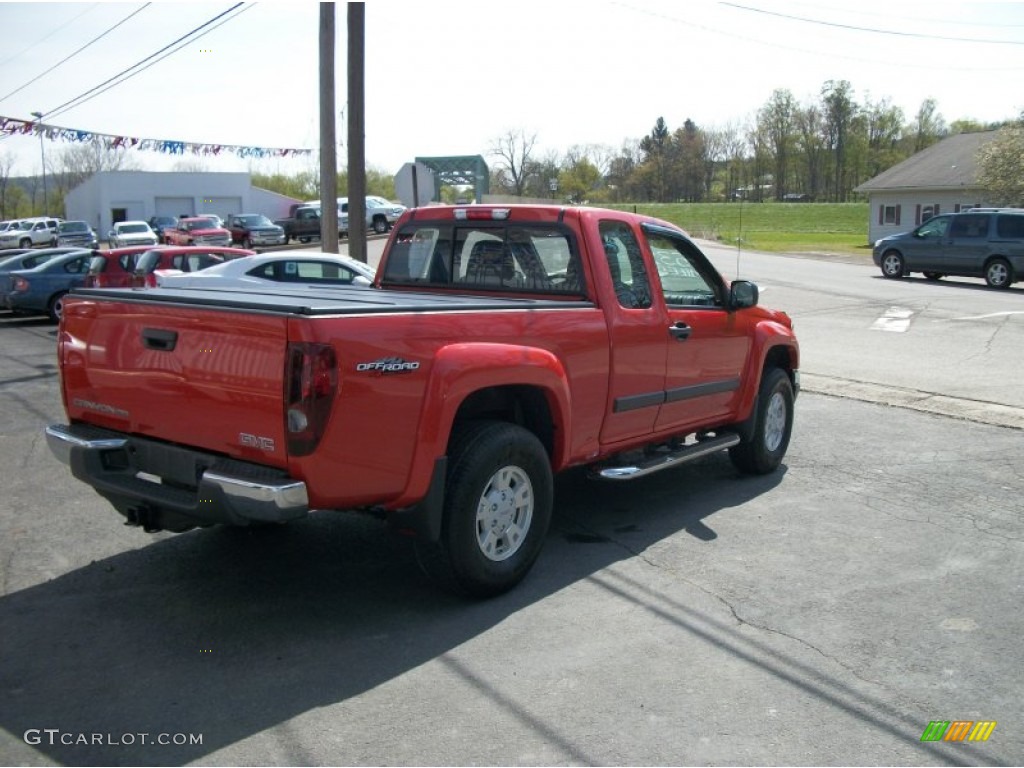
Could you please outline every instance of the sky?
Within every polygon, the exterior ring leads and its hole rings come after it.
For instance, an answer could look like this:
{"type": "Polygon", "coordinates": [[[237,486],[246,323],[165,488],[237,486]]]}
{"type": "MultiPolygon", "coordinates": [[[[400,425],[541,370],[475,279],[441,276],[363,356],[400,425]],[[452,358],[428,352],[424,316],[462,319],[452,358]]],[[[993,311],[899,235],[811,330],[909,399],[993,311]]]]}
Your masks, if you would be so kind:
{"type": "MultiPolygon", "coordinates": [[[[481,155],[493,165],[491,149],[500,135],[519,130],[536,137],[535,156],[562,154],[572,146],[600,145],[615,151],[649,133],[660,116],[672,131],[689,119],[707,130],[748,124],[776,89],[788,89],[802,106],[817,101],[825,81],[849,80],[857,102],[889,100],[911,120],[924,100],[932,97],[946,123],[965,118],[985,122],[1013,119],[1024,110],[1024,2],[951,2],[743,0],[737,2],[630,0],[464,2],[371,0],[365,4],[365,153],[368,166],[391,174],[418,156],[481,155]]],[[[0,116],[28,121],[41,111],[43,124],[95,134],[200,144],[316,150],[319,145],[318,2],[245,2],[205,28],[206,35],[171,44],[234,6],[235,2],[74,3],[0,2],[0,116]],[[139,73],[121,83],[116,76],[128,70],[139,73]]],[[[215,157],[131,150],[131,162],[143,170],[171,170],[183,160],[211,171],[293,172],[317,169],[316,155],[254,159],[223,152],[215,157]]],[[[21,135],[0,137],[0,163],[9,158],[13,175],[39,174],[42,153],[59,153],[74,143],[21,135]]],[[[346,3],[337,3],[336,100],[340,164],[347,159],[346,3]]]]}

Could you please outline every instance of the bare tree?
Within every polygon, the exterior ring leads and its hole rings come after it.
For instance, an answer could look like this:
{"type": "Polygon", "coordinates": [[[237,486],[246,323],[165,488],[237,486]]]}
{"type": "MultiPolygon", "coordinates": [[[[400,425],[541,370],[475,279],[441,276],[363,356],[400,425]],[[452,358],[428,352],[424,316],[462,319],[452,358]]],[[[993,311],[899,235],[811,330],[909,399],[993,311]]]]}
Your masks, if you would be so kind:
{"type": "Polygon", "coordinates": [[[111,147],[98,136],[87,142],[81,142],[58,151],[51,167],[58,198],[63,199],[67,192],[80,184],[98,172],[125,170],[137,170],[142,167],[134,158],[130,157],[128,149],[111,147]]]}
{"type": "Polygon", "coordinates": [[[490,151],[491,155],[499,158],[498,169],[516,196],[522,196],[527,183],[531,155],[537,140],[537,135],[533,133],[528,135],[524,129],[518,128],[508,130],[501,136],[493,140],[490,151]]]}

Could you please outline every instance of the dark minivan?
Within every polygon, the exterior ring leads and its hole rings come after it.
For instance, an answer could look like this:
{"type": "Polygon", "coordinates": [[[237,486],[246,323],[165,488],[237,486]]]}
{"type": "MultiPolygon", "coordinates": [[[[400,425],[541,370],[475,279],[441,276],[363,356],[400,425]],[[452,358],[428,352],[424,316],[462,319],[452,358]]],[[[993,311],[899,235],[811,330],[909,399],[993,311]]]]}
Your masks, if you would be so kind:
{"type": "Polygon", "coordinates": [[[945,276],[982,277],[990,287],[1004,289],[1024,278],[1024,209],[1008,208],[975,208],[956,213],[939,215],[929,219],[911,232],[892,235],[875,241],[873,252],[874,262],[887,278],[900,278],[921,271],[927,279],[938,280],[945,276]]]}

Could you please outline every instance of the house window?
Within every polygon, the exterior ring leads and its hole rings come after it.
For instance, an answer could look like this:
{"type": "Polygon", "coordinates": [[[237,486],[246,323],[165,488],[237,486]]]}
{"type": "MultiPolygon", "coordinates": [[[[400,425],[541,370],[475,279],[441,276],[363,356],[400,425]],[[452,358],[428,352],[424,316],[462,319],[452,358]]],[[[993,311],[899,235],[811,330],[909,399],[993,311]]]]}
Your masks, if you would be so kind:
{"type": "Polygon", "coordinates": [[[893,206],[885,206],[884,211],[883,224],[892,224],[897,225],[900,223],[899,218],[899,206],[891,205],[893,206]]]}

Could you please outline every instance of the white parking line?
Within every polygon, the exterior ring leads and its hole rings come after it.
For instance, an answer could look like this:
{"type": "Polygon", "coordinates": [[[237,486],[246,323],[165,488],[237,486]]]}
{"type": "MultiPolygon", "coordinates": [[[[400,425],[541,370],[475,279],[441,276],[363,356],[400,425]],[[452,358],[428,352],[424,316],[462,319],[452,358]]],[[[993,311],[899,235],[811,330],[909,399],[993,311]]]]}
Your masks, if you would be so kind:
{"type": "Polygon", "coordinates": [[[905,332],[908,330],[914,311],[909,309],[894,306],[889,308],[886,312],[873,323],[871,330],[891,332],[905,332]]]}
{"type": "Polygon", "coordinates": [[[997,312],[980,315],[952,318],[952,320],[963,321],[987,319],[997,317],[1001,317],[1020,314],[1024,314],[1024,311],[1005,311],[1001,312],[997,312]]]}

